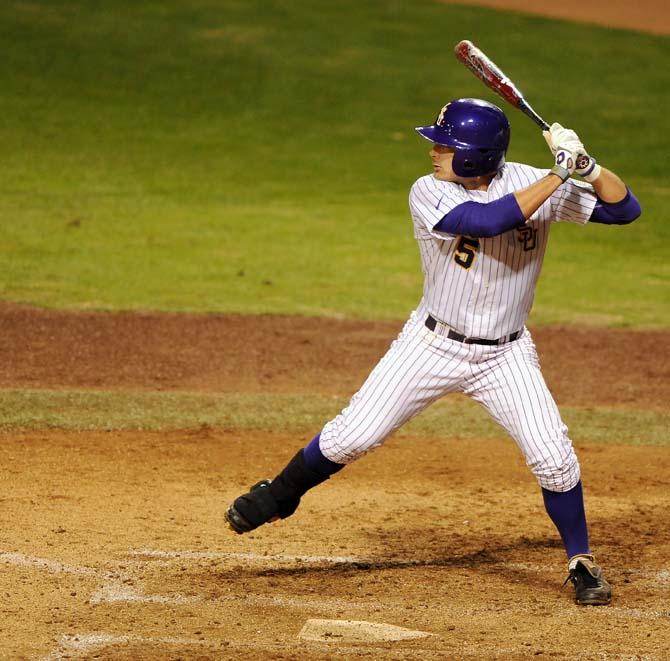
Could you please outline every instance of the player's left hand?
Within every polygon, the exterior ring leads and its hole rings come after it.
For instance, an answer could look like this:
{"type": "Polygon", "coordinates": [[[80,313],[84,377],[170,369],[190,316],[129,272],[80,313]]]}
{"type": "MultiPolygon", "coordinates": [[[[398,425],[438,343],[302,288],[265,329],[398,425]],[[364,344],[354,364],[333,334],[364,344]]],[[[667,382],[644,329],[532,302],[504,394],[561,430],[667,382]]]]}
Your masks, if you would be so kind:
{"type": "Polygon", "coordinates": [[[574,130],[566,128],[558,123],[553,123],[548,131],[543,131],[543,136],[554,156],[559,148],[567,148],[573,151],[585,150],[583,145],[580,139],[574,130]]]}
{"type": "Polygon", "coordinates": [[[568,171],[568,175],[571,175],[575,172],[577,155],[575,150],[568,147],[561,147],[556,151],[555,158],[555,165],[568,171]]]}
{"type": "Polygon", "coordinates": [[[555,162],[554,166],[551,170],[551,174],[558,176],[564,183],[575,172],[577,156],[577,153],[575,148],[576,142],[571,146],[559,146],[555,153],[555,162]]]}

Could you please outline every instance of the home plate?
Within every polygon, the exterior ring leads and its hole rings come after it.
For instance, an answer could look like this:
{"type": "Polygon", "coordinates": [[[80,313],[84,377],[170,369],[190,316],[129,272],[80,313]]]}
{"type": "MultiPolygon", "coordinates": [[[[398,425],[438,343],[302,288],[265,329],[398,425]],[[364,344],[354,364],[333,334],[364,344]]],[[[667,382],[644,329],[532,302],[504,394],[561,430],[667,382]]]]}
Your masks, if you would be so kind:
{"type": "Polygon", "coordinates": [[[433,635],[426,632],[408,629],[393,625],[363,621],[345,620],[308,619],[298,635],[300,639],[311,641],[326,642],[339,642],[346,643],[398,641],[425,637],[433,635]]]}

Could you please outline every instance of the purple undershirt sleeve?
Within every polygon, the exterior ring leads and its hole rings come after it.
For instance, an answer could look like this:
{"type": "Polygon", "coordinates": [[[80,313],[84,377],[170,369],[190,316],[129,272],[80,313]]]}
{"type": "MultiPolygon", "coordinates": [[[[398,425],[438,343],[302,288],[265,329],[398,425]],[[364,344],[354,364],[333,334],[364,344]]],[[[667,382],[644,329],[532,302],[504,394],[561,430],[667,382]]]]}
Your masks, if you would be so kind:
{"type": "Polygon", "coordinates": [[[627,188],[627,193],[623,200],[615,203],[609,203],[605,202],[599,198],[589,220],[592,222],[606,224],[627,224],[632,222],[641,215],[641,207],[635,195],[627,188]]]}
{"type": "Polygon", "coordinates": [[[495,201],[484,203],[469,201],[456,206],[433,226],[434,230],[451,234],[485,238],[496,236],[521,225],[526,221],[513,194],[508,194],[495,201]]]}

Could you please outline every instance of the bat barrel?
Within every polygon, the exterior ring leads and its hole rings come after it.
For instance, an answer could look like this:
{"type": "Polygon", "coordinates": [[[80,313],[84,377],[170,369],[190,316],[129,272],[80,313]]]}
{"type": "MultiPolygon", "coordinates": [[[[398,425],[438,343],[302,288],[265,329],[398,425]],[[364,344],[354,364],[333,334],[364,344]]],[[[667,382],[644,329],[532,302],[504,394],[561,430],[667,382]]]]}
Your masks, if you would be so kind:
{"type": "Polygon", "coordinates": [[[550,128],[547,122],[535,112],[525,99],[523,94],[506,74],[484,53],[468,40],[462,40],[454,48],[455,56],[477,77],[490,89],[512,105],[518,108],[536,123],[541,129],[546,130],[550,128]]]}

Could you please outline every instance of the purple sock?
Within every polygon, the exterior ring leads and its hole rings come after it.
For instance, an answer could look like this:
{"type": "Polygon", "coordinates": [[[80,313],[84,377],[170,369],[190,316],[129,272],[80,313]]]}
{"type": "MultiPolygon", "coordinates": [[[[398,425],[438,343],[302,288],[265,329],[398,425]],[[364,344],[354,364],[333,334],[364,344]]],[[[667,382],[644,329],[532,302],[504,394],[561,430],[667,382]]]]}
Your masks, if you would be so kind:
{"type": "Polygon", "coordinates": [[[329,476],[344,468],[344,464],[340,464],[333,462],[325,457],[322,453],[319,446],[320,434],[317,434],[313,440],[304,448],[303,453],[306,465],[313,470],[326,476],[329,476]]]}
{"type": "Polygon", "coordinates": [[[546,511],[558,530],[565,547],[568,558],[578,554],[590,554],[587,526],[583,498],[582,484],[580,480],[575,487],[565,492],[553,492],[543,488],[542,492],[546,511]]]}

